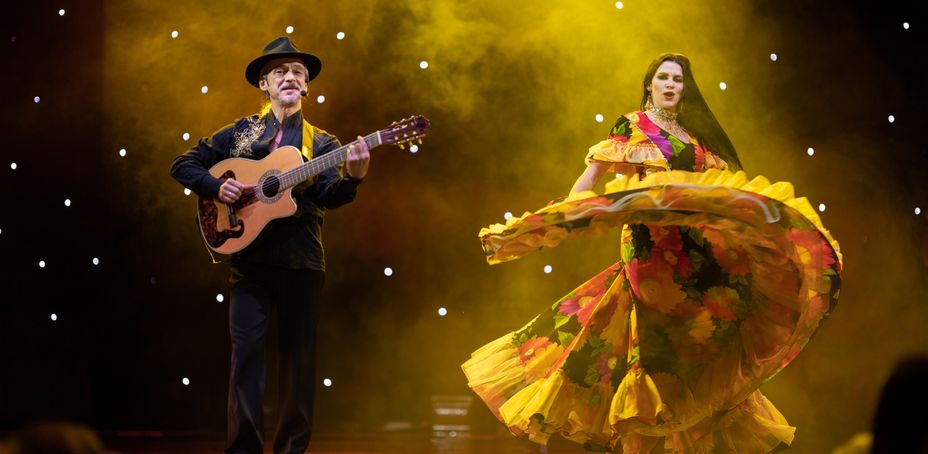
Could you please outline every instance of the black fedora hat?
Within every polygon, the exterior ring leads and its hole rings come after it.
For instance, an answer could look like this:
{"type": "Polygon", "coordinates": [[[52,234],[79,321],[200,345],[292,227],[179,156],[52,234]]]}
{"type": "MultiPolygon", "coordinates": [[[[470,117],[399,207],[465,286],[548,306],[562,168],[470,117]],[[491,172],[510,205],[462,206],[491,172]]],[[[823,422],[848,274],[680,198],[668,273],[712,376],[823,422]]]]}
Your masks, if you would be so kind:
{"type": "Polygon", "coordinates": [[[321,70],[322,64],[319,58],[313,55],[299,51],[293,44],[288,37],[278,37],[269,43],[264,49],[262,55],[255,59],[247,66],[245,71],[246,79],[250,84],[257,87],[261,75],[260,73],[264,66],[271,60],[281,58],[293,58],[301,60],[306,67],[307,71],[307,81],[314,79],[321,70]]]}

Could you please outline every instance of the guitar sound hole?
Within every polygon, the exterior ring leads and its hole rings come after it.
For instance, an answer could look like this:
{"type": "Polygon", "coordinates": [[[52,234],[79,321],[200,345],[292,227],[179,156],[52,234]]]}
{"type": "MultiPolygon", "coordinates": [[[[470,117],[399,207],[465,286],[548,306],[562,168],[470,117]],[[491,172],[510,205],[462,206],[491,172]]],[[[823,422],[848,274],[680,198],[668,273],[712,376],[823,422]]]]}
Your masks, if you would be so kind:
{"type": "Polygon", "coordinates": [[[265,196],[269,198],[273,198],[279,193],[280,189],[280,180],[275,176],[270,176],[263,182],[262,187],[262,191],[265,196]]]}

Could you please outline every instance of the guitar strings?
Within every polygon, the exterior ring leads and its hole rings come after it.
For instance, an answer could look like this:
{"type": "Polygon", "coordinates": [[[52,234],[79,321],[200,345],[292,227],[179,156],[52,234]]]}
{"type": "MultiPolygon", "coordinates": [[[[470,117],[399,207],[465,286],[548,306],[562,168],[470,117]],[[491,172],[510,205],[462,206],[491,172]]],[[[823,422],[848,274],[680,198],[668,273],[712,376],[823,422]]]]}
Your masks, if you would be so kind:
{"type": "MultiPolygon", "coordinates": [[[[290,187],[346,160],[347,158],[347,151],[349,147],[358,143],[356,140],[339,148],[334,151],[313,159],[295,168],[277,175],[278,187],[278,193],[281,187],[290,187]]],[[[262,183],[262,193],[266,194],[275,186],[272,179],[268,178],[262,183]]],[[[372,148],[378,144],[372,142],[376,137],[377,133],[373,133],[364,138],[365,142],[372,148]]]]}
{"type": "MultiPolygon", "coordinates": [[[[343,162],[347,159],[347,151],[349,147],[360,142],[356,140],[348,144],[342,146],[334,151],[313,159],[290,170],[282,173],[276,176],[276,184],[279,194],[281,188],[289,188],[307,179],[343,162]]],[[[371,149],[383,143],[379,141],[375,142],[378,137],[378,132],[374,132],[363,138],[371,149]]],[[[273,178],[266,178],[261,186],[262,194],[266,194],[273,189],[275,185],[273,178]]],[[[257,194],[249,194],[248,202],[255,198],[257,194]]],[[[418,136],[416,133],[411,137],[405,140],[410,140],[418,136]]],[[[236,206],[240,205],[237,201],[236,206]]],[[[244,198],[240,202],[244,202],[244,198]]]]}

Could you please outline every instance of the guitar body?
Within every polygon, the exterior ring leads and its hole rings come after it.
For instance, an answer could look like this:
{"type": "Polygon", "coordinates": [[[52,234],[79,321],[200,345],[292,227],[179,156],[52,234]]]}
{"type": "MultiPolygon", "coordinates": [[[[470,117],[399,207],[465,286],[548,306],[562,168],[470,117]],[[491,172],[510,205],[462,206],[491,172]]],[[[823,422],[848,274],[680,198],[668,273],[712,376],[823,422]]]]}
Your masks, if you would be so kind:
{"type": "Polygon", "coordinates": [[[215,164],[209,171],[214,177],[224,180],[232,178],[247,186],[239,201],[231,205],[220,202],[217,198],[199,198],[197,218],[201,233],[208,246],[216,252],[227,255],[240,251],[250,244],[271,220],[292,215],[296,212],[297,206],[291,196],[292,188],[282,189],[278,176],[304,163],[299,150],[291,146],[285,146],[277,149],[261,160],[254,160],[242,158],[230,158],[215,164]]]}

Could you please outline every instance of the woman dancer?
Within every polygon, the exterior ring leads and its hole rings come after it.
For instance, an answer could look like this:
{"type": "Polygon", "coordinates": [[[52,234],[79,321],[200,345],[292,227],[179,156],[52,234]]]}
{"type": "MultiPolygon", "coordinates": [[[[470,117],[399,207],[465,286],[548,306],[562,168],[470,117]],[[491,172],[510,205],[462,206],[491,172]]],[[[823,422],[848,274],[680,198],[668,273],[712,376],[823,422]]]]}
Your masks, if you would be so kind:
{"type": "Polygon", "coordinates": [[[767,452],[792,441],[795,430],[757,388],[792,361],[834,306],[840,285],[841,251],[806,200],[794,197],[790,183],[771,184],[762,177],[746,180],[735,149],[700,94],[686,56],[664,53],[652,62],[644,78],[641,110],[620,117],[606,139],[590,148],[585,169],[566,200],[482,230],[480,236],[491,264],[515,259],[541,247],[553,247],[565,238],[623,226],[621,259],[564,297],[522,328],[483,346],[462,366],[472,388],[511,432],[543,444],[555,433],[595,450],[624,452],[767,452]],[[625,175],[607,184],[604,195],[590,192],[603,175],[613,172],[625,175]]]}

